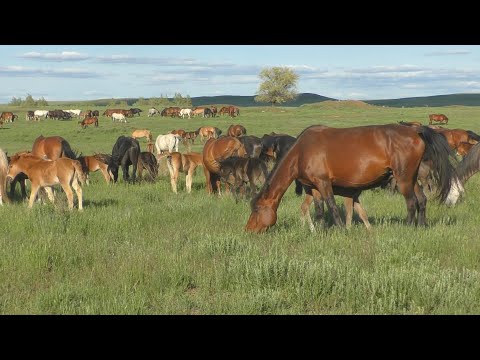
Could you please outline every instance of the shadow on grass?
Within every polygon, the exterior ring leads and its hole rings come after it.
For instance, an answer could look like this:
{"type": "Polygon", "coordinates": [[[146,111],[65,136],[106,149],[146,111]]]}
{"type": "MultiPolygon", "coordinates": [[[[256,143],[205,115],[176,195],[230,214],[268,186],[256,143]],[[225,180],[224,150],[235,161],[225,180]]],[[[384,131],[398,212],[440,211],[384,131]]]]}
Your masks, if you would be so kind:
{"type": "Polygon", "coordinates": [[[118,205],[118,200],[114,199],[105,199],[101,200],[83,200],[83,207],[104,207],[114,205],[118,205]]]}

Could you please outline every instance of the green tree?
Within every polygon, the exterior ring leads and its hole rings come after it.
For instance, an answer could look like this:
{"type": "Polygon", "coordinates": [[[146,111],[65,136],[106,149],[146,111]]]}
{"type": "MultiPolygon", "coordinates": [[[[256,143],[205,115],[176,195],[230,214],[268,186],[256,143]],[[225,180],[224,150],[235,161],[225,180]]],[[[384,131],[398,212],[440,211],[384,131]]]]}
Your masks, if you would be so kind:
{"type": "Polygon", "coordinates": [[[35,101],[32,96],[33,95],[28,94],[27,95],[24,101],[23,100],[23,105],[28,106],[35,106],[35,101]]]}
{"type": "Polygon", "coordinates": [[[272,106],[281,104],[290,100],[294,100],[297,96],[296,86],[298,81],[299,75],[297,74],[291,69],[287,67],[273,67],[271,68],[265,68],[260,72],[259,76],[262,82],[255,98],[255,102],[271,103],[272,106]]]}
{"type": "Polygon", "coordinates": [[[36,105],[38,106],[45,107],[43,106],[48,106],[48,102],[45,100],[43,96],[41,98],[36,101],[36,105]]]}
{"type": "Polygon", "coordinates": [[[9,104],[9,105],[14,106],[21,106],[23,102],[21,96],[20,98],[12,97],[12,99],[9,104]]]}

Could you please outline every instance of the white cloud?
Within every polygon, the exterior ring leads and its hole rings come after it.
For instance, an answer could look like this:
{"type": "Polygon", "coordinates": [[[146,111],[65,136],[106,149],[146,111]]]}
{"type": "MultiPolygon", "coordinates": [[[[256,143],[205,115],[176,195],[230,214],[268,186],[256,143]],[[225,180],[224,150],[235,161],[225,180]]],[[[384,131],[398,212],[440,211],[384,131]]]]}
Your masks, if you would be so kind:
{"type": "Polygon", "coordinates": [[[53,61],[57,62],[66,61],[79,61],[88,59],[90,56],[76,52],[70,51],[64,51],[59,53],[48,53],[32,52],[28,52],[20,56],[21,58],[34,59],[46,61],[53,61]]]}
{"type": "Polygon", "coordinates": [[[436,51],[424,54],[427,56],[439,56],[458,55],[466,55],[472,53],[468,50],[460,49],[455,49],[457,50],[452,50],[436,51]]]}
{"type": "Polygon", "coordinates": [[[78,68],[43,69],[19,66],[5,66],[0,68],[0,77],[53,77],[76,78],[94,78],[103,77],[103,74],[96,73],[86,69],[78,68]]]}

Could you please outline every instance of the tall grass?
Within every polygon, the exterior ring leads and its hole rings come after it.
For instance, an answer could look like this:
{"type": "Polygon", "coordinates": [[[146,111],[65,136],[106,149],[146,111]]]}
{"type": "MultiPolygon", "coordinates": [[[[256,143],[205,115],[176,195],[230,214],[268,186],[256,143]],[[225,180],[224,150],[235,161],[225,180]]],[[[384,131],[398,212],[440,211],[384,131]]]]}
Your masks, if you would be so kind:
{"type": "MultiPolygon", "coordinates": [[[[91,174],[91,185],[84,187],[84,212],[68,211],[64,193],[57,192],[56,204],[37,204],[29,211],[17,191],[13,205],[0,207],[0,313],[6,314],[480,314],[480,242],[476,234],[478,227],[479,179],[475,176],[467,183],[465,200],[454,208],[448,208],[430,199],[427,205],[427,228],[407,227],[405,201],[401,195],[375,190],[364,192],[361,198],[374,230],[367,232],[358,217],[354,216],[354,226],[349,230],[319,226],[313,235],[300,221],[300,205],[303,200],[290,187],[280,205],[277,224],[264,235],[249,234],[242,231],[251,212],[248,201],[236,203],[232,196],[210,196],[206,194],[203,172],[197,169],[191,194],[185,194],[185,179],[182,174],[177,196],[172,193],[166,172],[155,182],[107,185],[100,173],[91,174]]],[[[193,119],[149,118],[145,115],[131,119],[127,124],[112,124],[110,120],[100,116],[99,128],[81,129],[77,122],[47,120],[37,123],[25,121],[24,112],[19,111],[19,121],[0,128],[0,147],[10,153],[30,148],[37,135],[61,135],[69,141],[73,149],[83,153],[110,152],[117,136],[130,134],[135,128],[149,128],[156,136],[174,129],[194,130],[203,125],[214,125],[225,131],[230,124],[239,123],[247,128],[248,134],[261,135],[274,131],[296,135],[309,125],[320,124],[342,127],[416,120],[426,123],[429,113],[443,112],[449,117],[451,126],[480,132],[480,108],[468,107],[393,109],[380,107],[323,109],[315,106],[304,106],[300,108],[244,108],[239,118],[193,119]]],[[[201,151],[202,144],[194,144],[192,151],[201,151]]],[[[340,209],[343,213],[343,199],[337,198],[340,209]]]]}

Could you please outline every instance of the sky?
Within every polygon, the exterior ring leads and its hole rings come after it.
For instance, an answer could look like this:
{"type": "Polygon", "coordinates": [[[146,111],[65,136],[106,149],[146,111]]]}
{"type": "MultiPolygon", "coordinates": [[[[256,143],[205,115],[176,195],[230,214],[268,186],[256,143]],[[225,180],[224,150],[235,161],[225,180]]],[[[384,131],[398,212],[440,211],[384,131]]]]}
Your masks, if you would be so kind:
{"type": "Polygon", "coordinates": [[[480,45],[301,45],[47,45],[0,45],[0,103],[9,103],[13,97],[24,98],[30,93],[35,99],[43,97],[48,101],[73,100],[87,100],[109,98],[174,96],[176,92],[184,96],[253,95],[257,93],[261,81],[258,76],[263,67],[284,66],[293,69],[299,76],[297,91],[317,94],[337,99],[367,100],[425,96],[459,93],[480,93],[480,45]]]}

